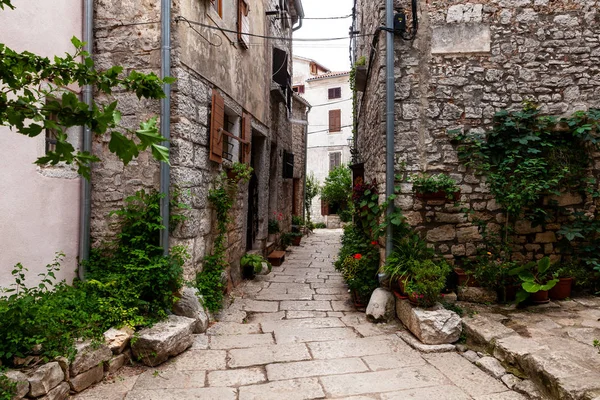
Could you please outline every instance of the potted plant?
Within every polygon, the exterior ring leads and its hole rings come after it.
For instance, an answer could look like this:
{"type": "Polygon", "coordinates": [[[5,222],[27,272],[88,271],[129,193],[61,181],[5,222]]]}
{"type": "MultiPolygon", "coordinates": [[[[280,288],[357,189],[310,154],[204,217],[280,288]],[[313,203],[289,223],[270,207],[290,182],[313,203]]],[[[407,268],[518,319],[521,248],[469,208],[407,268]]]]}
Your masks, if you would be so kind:
{"type": "Polygon", "coordinates": [[[244,279],[254,279],[255,275],[262,272],[265,265],[270,273],[272,267],[271,264],[260,255],[258,254],[245,254],[240,261],[240,265],[242,269],[242,275],[244,279]]]}
{"type": "Polygon", "coordinates": [[[299,246],[303,235],[301,232],[290,232],[285,235],[290,239],[292,245],[295,246],[299,246]]]}
{"type": "Polygon", "coordinates": [[[516,296],[516,302],[520,303],[529,298],[534,304],[541,304],[549,302],[548,291],[554,287],[559,281],[550,269],[551,263],[549,257],[545,256],[537,262],[530,262],[511,270],[508,275],[517,276],[521,282],[521,289],[516,296]]]}
{"type": "Polygon", "coordinates": [[[549,290],[549,297],[553,300],[563,300],[570,297],[572,288],[573,280],[571,269],[567,266],[563,266],[556,269],[555,276],[558,280],[557,284],[549,290]]]}
{"type": "Polygon", "coordinates": [[[347,257],[342,261],[340,269],[352,295],[354,303],[357,308],[363,308],[368,302],[373,291],[378,285],[377,273],[378,269],[378,259],[375,254],[365,254],[357,253],[347,257]]]}
{"type": "Polygon", "coordinates": [[[408,282],[407,289],[409,297],[409,301],[414,304],[425,308],[432,307],[438,302],[442,295],[442,291],[446,285],[446,279],[451,270],[450,266],[443,260],[432,260],[428,259],[422,260],[416,260],[412,259],[410,263],[410,279],[408,282]]]}
{"type": "Polygon", "coordinates": [[[430,175],[420,174],[422,175],[414,175],[409,178],[409,181],[413,183],[413,192],[415,192],[417,197],[426,200],[440,200],[447,199],[457,201],[460,195],[460,191],[453,179],[444,174],[430,175]]]}

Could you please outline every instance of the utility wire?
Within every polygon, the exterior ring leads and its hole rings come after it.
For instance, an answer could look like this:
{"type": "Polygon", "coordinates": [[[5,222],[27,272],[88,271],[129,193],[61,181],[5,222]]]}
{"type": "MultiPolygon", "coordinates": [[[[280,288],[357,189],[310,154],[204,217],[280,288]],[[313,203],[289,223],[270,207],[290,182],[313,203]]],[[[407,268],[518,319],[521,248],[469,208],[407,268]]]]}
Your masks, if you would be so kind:
{"type": "MultiPolygon", "coordinates": [[[[311,134],[325,132],[331,131],[328,129],[323,129],[325,130],[321,130],[309,132],[306,134],[311,134]]],[[[352,127],[351,123],[350,125],[346,125],[340,126],[340,130],[342,128],[352,127]]],[[[334,133],[338,133],[337,130],[336,132],[332,132],[334,133]]],[[[309,125],[310,127],[310,124],[309,125]]],[[[341,131],[340,132],[341,134],[341,131]]]]}
{"type": "MultiPolygon", "coordinates": [[[[352,14],[348,14],[350,15],[341,16],[325,17],[304,17],[300,19],[307,20],[327,20],[344,19],[352,17],[352,14]]],[[[278,17],[275,19],[293,19],[290,17],[278,17]]]]}
{"type": "MultiPolygon", "coordinates": [[[[271,39],[294,42],[321,42],[341,40],[347,40],[349,37],[325,38],[318,38],[314,39],[298,38],[281,37],[260,35],[245,33],[246,36],[262,38],[267,39],[271,39]]],[[[195,21],[191,21],[186,18],[182,16],[178,16],[174,18],[176,22],[183,21],[187,22],[188,24],[200,26],[209,29],[219,30],[223,32],[233,33],[235,34],[239,33],[238,31],[221,28],[214,26],[202,23],[195,21]]],[[[363,35],[354,35],[355,37],[374,36],[370,34],[365,34],[363,35]]]]}
{"type": "Polygon", "coordinates": [[[346,100],[341,100],[333,102],[320,104],[316,105],[311,105],[312,108],[317,107],[323,106],[327,106],[330,105],[345,102],[353,100],[351,99],[344,99],[346,100]]]}

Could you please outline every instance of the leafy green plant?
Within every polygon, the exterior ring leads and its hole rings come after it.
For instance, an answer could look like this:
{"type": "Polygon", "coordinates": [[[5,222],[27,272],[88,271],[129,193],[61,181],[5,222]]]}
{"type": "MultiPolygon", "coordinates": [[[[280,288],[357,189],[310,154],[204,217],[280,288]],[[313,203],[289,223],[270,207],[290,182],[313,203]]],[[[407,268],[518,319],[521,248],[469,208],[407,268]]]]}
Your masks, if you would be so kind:
{"type": "Polygon", "coordinates": [[[304,222],[301,216],[293,215],[292,218],[292,225],[300,226],[304,226],[304,222]]]}
{"type": "Polygon", "coordinates": [[[418,306],[429,307],[434,306],[441,297],[442,290],[446,287],[446,279],[451,270],[450,266],[443,260],[438,260],[424,259],[426,260],[411,259],[410,264],[409,272],[410,277],[406,286],[406,290],[410,297],[417,302],[418,306]]]}
{"type": "Polygon", "coordinates": [[[313,199],[318,195],[320,188],[318,181],[315,176],[313,172],[311,172],[306,176],[305,193],[305,201],[304,206],[307,225],[311,223],[311,212],[313,199]]]}
{"type": "Polygon", "coordinates": [[[517,293],[516,302],[520,303],[528,298],[530,294],[539,292],[540,291],[547,291],[553,288],[559,281],[552,273],[550,268],[551,264],[549,257],[544,257],[537,262],[530,262],[514,269],[509,272],[510,275],[516,275],[521,281],[522,290],[517,293]]]}
{"type": "Polygon", "coordinates": [[[330,207],[334,208],[338,208],[338,212],[351,209],[352,205],[351,201],[352,189],[352,177],[350,168],[344,164],[331,170],[328,175],[321,190],[321,198],[325,201],[329,203],[330,207]]]}
{"type": "Polygon", "coordinates": [[[339,265],[340,270],[350,290],[354,292],[359,302],[364,304],[368,303],[372,292],[377,288],[378,284],[377,272],[379,267],[379,256],[378,252],[370,251],[365,254],[358,253],[345,257],[339,265]]]}
{"type": "Polygon", "coordinates": [[[270,272],[272,268],[271,263],[266,260],[262,255],[258,254],[245,254],[241,259],[240,264],[242,268],[244,276],[250,275],[251,276],[261,273],[263,268],[263,264],[267,265],[268,271],[270,272]],[[248,270],[248,272],[244,271],[248,270]]]}
{"type": "Polygon", "coordinates": [[[233,177],[234,178],[230,178],[235,182],[236,181],[247,182],[251,179],[253,168],[248,165],[249,164],[244,163],[234,162],[231,169],[233,177]]]}
{"type": "Polygon", "coordinates": [[[596,339],[595,340],[594,338],[593,345],[598,351],[599,354],[600,352],[600,340],[596,339]]]}
{"type": "Polygon", "coordinates": [[[314,224],[315,229],[326,229],[326,224],[322,222],[319,222],[314,224]]]}
{"type": "Polygon", "coordinates": [[[17,382],[10,379],[5,375],[5,369],[0,365],[0,400],[12,400],[17,392],[17,382]]]}
{"type": "Polygon", "coordinates": [[[276,234],[280,232],[280,227],[278,221],[275,219],[269,219],[268,222],[268,233],[271,234],[276,234]]]}
{"type": "Polygon", "coordinates": [[[423,174],[419,175],[412,175],[408,180],[414,184],[412,190],[417,193],[435,193],[444,192],[447,198],[452,199],[455,193],[459,191],[455,181],[447,175],[443,174],[429,175],[423,174]]]}
{"type": "Polygon", "coordinates": [[[383,271],[390,275],[391,280],[410,277],[411,269],[414,265],[413,261],[430,259],[434,258],[435,253],[417,233],[411,232],[406,236],[394,239],[394,246],[391,254],[386,259],[385,265],[383,267],[383,271]]]}

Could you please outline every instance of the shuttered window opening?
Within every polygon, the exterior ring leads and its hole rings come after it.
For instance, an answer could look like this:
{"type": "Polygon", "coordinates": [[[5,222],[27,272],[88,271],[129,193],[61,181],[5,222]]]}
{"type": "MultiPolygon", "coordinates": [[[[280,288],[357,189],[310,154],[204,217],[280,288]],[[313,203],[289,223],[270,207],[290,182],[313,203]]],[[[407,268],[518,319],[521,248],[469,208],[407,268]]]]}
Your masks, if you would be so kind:
{"type": "Polygon", "coordinates": [[[294,155],[293,153],[289,153],[286,151],[284,151],[283,158],[283,178],[285,179],[289,179],[293,178],[294,168],[294,155]]]}
{"type": "Polygon", "coordinates": [[[250,30],[250,20],[248,16],[249,12],[249,7],[248,3],[244,0],[239,0],[238,21],[238,38],[240,43],[246,48],[248,48],[250,43],[250,36],[249,38],[250,30]]]}
{"type": "Polygon", "coordinates": [[[222,18],[223,14],[223,0],[210,0],[212,6],[221,18],[222,18]]]}
{"type": "Polygon", "coordinates": [[[223,160],[223,133],[225,121],[225,107],[223,98],[217,91],[213,89],[212,98],[211,118],[210,135],[210,151],[209,158],[210,160],[221,164],[223,160]]]}
{"type": "Polygon", "coordinates": [[[297,85],[293,87],[293,91],[299,94],[305,94],[305,85],[297,85]]]}
{"type": "Polygon", "coordinates": [[[333,153],[329,153],[329,171],[331,171],[335,168],[340,166],[341,164],[341,152],[331,152],[333,153]]]}
{"type": "Polygon", "coordinates": [[[335,110],[330,110],[329,113],[329,132],[340,132],[341,130],[341,112],[340,108],[335,110]]]}
{"type": "Polygon", "coordinates": [[[328,89],[328,99],[337,99],[341,98],[341,87],[336,87],[338,88],[332,88],[328,89]]]}
{"type": "Polygon", "coordinates": [[[250,164],[251,154],[251,139],[252,135],[251,118],[252,118],[250,114],[244,112],[242,115],[241,136],[240,159],[240,163],[250,164]]]}

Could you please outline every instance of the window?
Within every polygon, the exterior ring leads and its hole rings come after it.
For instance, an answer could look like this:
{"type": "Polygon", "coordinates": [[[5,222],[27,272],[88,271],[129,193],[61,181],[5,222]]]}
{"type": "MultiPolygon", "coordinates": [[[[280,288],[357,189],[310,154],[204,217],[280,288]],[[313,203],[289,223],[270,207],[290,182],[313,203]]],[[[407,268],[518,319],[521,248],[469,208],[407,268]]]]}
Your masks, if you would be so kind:
{"type": "Polygon", "coordinates": [[[341,152],[333,152],[329,153],[329,171],[331,171],[335,168],[340,166],[341,164],[341,152]]]}
{"type": "Polygon", "coordinates": [[[221,18],[222,18],[223,14],[223,0],[209,0],[211,1],[211,5],[221,18]]]}
{"type": "Polygon", "coordinates": [[[330,133],[335,132],[340,132],[341,130],[341,112],[340,108],[335,110],[330,110],[329,113],[329,131],[330,133]]]}
{"type": "Polygon", "coordinates": [[[318,71],[316,63],[312,62],[310,64],[310,73],[313,75],[317,75],[318,71]]]}
{"type": "Polygon", "coordinates": [[[293,87],[293,91],[296,93],[300,94],[304,94],[305,92],[305,85],[297,85],[293,87]]]}
{"type": "Polygon", "coordinates": [[[250,31],[250,20],[248,16],[249,12],[249,8],[248,3],[244,0],[239,0],[238,19],[238,37],[239,41],[245,48],[249,48],[250,39],[249,35],[250,31]]]}
{"type": "MultiPolygon", "coordinates": [[[[55,129],[45,128],[45,154],[56,151],[57,137],[57,130],[55,129]]],[[[56,114],[51,114],[48,118],[48,120],[57,123],[57,118],[56,114]]]]}
{"type": "Polygon", "coordinates": [[[330,88],[328,91],[328,99],[337,99],[341,98],[341,87],[336,87],[338,88],[330,88]]]}

